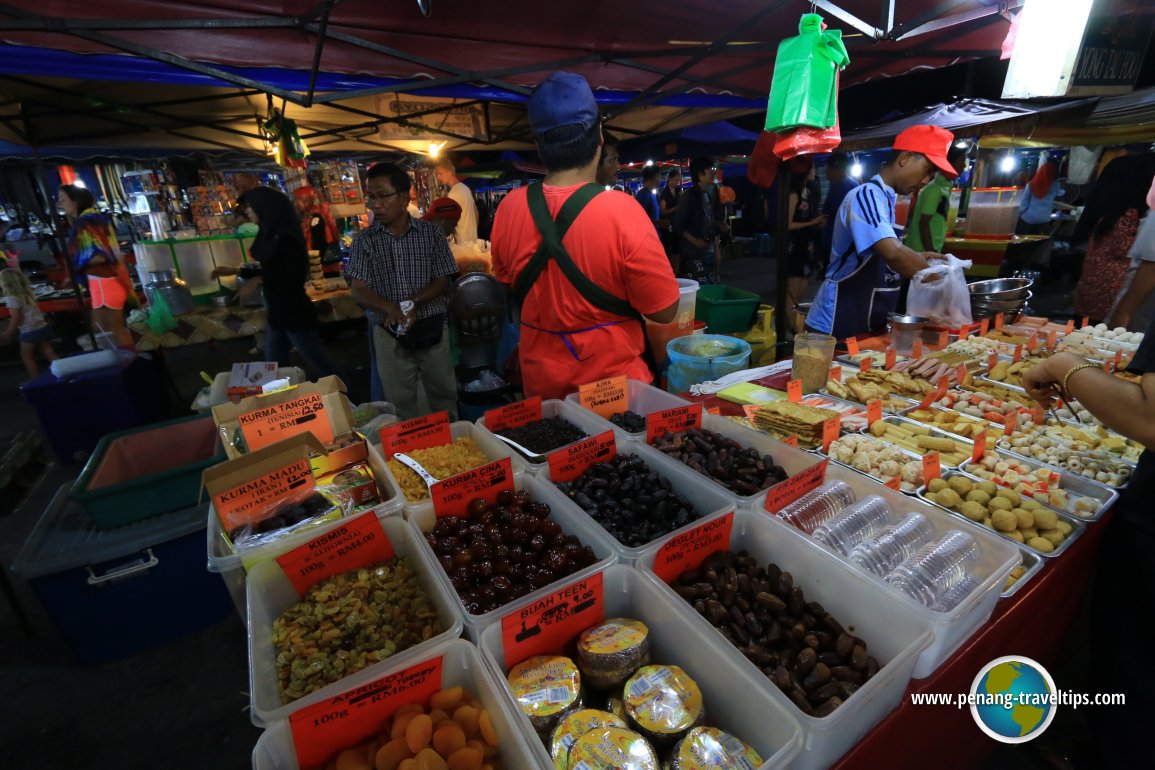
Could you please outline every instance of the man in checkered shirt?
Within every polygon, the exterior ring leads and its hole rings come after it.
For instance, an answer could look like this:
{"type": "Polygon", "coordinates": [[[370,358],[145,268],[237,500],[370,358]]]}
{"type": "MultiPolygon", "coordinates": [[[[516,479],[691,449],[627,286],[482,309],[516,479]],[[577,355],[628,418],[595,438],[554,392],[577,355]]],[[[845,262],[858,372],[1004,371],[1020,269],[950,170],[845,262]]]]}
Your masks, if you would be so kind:
{"type": "Polygon", "coordinates": [[[451,420],[456,417],[457,389],[446,326],[447,298],[457,267],[443,232],[431,223],[413,219],[407,211],[411,181],[406,171],[393,163],[380,163],[367,170],[366,201],[374,215],[374,224],[355,236],[346,270],[354,299],[366,310],[371,325],[376,363],[386,396],[395,406],[401,420],[419,416],[418,385],[423,386],[431,412],[449,410],[451,420]],[[401,305],[414,303],[407,316],[401,305]]]}

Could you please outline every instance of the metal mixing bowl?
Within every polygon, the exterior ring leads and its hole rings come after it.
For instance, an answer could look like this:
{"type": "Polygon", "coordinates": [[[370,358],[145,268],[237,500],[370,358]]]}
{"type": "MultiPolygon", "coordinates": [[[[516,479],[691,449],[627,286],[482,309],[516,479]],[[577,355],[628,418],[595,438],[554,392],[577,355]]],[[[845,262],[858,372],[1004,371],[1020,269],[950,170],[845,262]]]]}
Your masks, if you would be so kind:
{"type": "Polygon", "coordinates": [[[980,281],[968,284],[968,290],[974,299],[981,299],[998,301],[1015,300],[1025,298],[1034,282],[1029,279],[1023,278],[1000,278],[980,281]]]}

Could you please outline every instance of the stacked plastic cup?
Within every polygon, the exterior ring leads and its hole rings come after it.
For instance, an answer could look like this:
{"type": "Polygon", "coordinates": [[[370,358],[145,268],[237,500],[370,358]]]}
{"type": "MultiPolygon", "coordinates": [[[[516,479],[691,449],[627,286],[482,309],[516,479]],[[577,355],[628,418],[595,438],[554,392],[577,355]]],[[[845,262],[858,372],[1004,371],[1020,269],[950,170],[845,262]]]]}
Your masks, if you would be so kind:
{"type": "Polygon", "coordinates": [[[950,588],[941,595],[932,607],[933,610],[940,612],[948,612],[957,606],[979,586],[979,581],[975,578],[968,575],[965,579],[950,588]]]}
{"type": "Polygon", "coordinates": [[[853,490],[844,482],[837,479],[827,482],[781,509],[778,514],[779,518],[808,534],[812,534],[816,528],[855,502],[856,496],[853,490]]]}
{"type": "Polygon", "coordinates": [[[911,511],[896,525],[886,528],[875,537],[860,543],[849,553],[849,560],[880,577],[884,577],[896,567],[912,555],[922,546],[934,539],[935,529],[926,516],[916,511],[911,511]]]}
{"type": "Polygon", "coordinates": [[[858,502],[834,516],[813,531],[811,537],[846,557],[854,547],[863,541],[880,533],[891,521],[894,515],[891,506],[880,496],[872,495],[858,502]]]}
{"type": "Polygon", "coordinates": [[[981,562],[981,549],[972,536],[959,530],[950,530],[941,538],[925,545],[914,555],[897,567],[885,580],[930,609],[941,599],[953,595],[947,593],[968,578],[968,573],[981,562]]]}

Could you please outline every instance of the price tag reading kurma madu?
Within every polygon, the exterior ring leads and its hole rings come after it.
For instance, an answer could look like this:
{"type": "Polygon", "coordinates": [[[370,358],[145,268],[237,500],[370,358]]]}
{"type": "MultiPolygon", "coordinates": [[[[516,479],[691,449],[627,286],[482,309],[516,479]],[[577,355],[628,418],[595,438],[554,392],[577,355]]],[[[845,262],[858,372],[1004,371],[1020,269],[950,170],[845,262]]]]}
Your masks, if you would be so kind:
{"type": "Polygon", "coordinates": [[[646,416],[647,434],[647,442],[651,443],[657,438],[670,433],[677,433],[702,426],[703,410],[701,404],[691,404],[686,406],[676,407],[658,412],[653,412],[646,416]]]}

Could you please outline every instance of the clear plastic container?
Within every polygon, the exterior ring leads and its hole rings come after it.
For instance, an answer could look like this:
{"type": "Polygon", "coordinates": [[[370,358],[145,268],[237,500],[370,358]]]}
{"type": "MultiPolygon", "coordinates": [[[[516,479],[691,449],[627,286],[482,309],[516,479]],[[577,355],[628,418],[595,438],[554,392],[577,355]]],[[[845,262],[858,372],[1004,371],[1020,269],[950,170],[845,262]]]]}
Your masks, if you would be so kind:
{"type": "Polygon", "coordinates": [[[916,552],[916,550],[935,538],[935,528],[925,515],[916,511],[909,511],[898,524],[887,528],[874,537],[858,544],[848,555],[851,562],[880,577],[884,577],[896,567],[916,552]]]}
{"type": "Polygon", "coordinates": [[[856,496],[852,489],[845,482],[838,480],[828,480],[816,489],[783,508],[777,515],[783,521],[808,534],[812,534],[815,529],[846,508],[856,502],[856,496]]]}
{"type": "Polygon", "coordinates": [[[791,373],[791,378],[801,380],[804,393],[813,393],[824,387],[829,376],[836,340],[833,336],[819,333],[805,332],[795,335],[791,373]]]}
{"type": "MultiPolygon", "coordinates": [[[[520,715],[516,713],[490,667],[486,665],[476,647],[460,638],[441,643],[411,663],[415,666],[441,658],[441,688],[463,687],[488,711],[499,741],[498,759],[507,770],[538,770],[541,766],[535,751],[518,723],[520,715]]],[[[258,740],[252,754],[252,770],[300,770],[289,719],[296,709],[284,718],[271,722],[258,740]]],[[[334,707],[343,706],[347,697],[355,688],[363,693],[375,683],[387,679],[388,673],[366,682],[348,686],[333,697],[334,707]]],[[[350,747],[342,744],[325,747],[335,752],[350,747]]],[[[397,699],[396,703],[399,708],[405,701],[397,699]]]]}
{"type": "Polygon", "coordinates": [[[961,602],[978,586],[978,582],[975,578],[968,575],[963,580],[956,584],[939,596],[932,609],[938,612],[944,612],[949,611],[955,607],[961,602]]]}
{"type": "Polygon", "coordinates": [[[971,534],[958,530],[952,530],[940,539],[924,546],[913,556],[897,567],[887,578],[892,585],[928,607],[932,607],[949,591],[966,580],[969,572],[979,565],[982,558],[981,549],[971,534]]]}
{"type": "Polygon", "coordinates": [[[875,494],[863,499],[836,515],[814,530],[812,538],[845,556],[857,545],[866,539],[874,536],[889,525],[895,513],[887,501],[875,494]]]}
{"type": "MultiPolygon", "coordinates": [[[[542,419],[561,417],[582,430],[590,437],[607,431],[603,420],[592,413],[576,405],[555,399],[542,401],[542,419]]],[[[504,442],[488,429],[484,416],[476,420],[475,429],[489,440],[487,443],[495,443],[513,455],[516,464],[533,473],[538,474],[548,470],[548,457],[564,448],[560,447],[536,458],[527,458],[504,442]]]]}
{"type": "Polygon", "coordinates": [[[695,315],[697,293],[699,289],[699,283],[692,279],[677,279],[679,290],[679,300],[675,318],[672,322],[665,324],[660,324],[645,320],[645,330],[653,351],[665,351],[670,340],[691,334],[693,330],[695,315]]]}
{"type": "MultiPolygon", "coordinates": [[[[651,413],[688,405],[690,402],[652,386],[636,380],[627,380],[627,410],[645,417],[651,413]]],[[[566,396],[565,401],[570,404],[581,409],[589,416],[603,423],[603,430],[615,429],[622,430],[609,421],[581,406],[579,394],[575,392],[566,396]]],[[[644,430],[640,432],[623,432],[632,440],[645,440],[646,434],[644,430]]]]}

